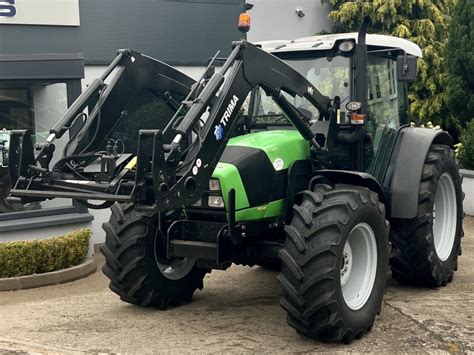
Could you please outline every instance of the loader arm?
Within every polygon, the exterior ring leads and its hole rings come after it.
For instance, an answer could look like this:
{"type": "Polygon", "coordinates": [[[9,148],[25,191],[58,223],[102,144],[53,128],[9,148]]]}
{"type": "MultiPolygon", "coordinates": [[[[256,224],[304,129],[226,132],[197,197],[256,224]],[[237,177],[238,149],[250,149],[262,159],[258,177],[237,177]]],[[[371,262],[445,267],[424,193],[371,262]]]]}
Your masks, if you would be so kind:
{"type": "MultiPolygon", "coordinates": [[[[333,116],[329,98],[325,97],[303,76],[276,57],[245,41],[233,42],[233,50],[221,69],[209,78],[205,74],[194,86],[191,79],[160,62],[139,63],[150,59],[135,52],[128,51],[119,56],[106,72],[119,71],[108,87],[101,78],[86,91],[51,131],[51,135],[46,144],[35,147],[48,153],[48,145],[72,126],[77,116],[92,102],[91,114],[95,119],[89,119],[81,130],[69,143],[64,159],[88,160],[95,159],[112,162],[113,172],[86,179],[77,178],[71,179],[60,174],[51,174],[43,152],[36,155],[36,167],[29,163],[28,176],[20,175],[10,195],[24,199],[41,199],[59,197],[72,197],[78,200],[130,201],[156,212],[176,209],[191,205],[201,197],[239,119],[241,107],[250,91],[256,87],[261,87],[276,102],[305,139],[311,142],[315,149],[326,148],[328,129],[321,130],[321,125],[329,127],[333,116]],[[151,87],[161,92],[176,92],[187,96],[176,109],[176,113],[165,126],[139,131],[137,156],[120,163],[112,152],[97,152],[107,139],[116,121],[124,114],[123,107],[128,98],[144,87],[151,87]],[[306,98],[320,113],[320,121],[312,125],[286,98],[284,94],[306,98]],[[150,66],[159,75],[150,75],[150,66]]],[[[212,61],[206,71],[210,70],[212,61]]]]}
{"type": "Polygon", "coordinates": [[[140,131],[140,139],[135,196],[139,202],[146,202],[146,182],[139,177],[145,175],[147,171],[152,171],[154,184],[155,211],[178,208],[191,205],[200,198],[215,168],[221,157],[238,119],[243,102],[252,89],[259,86],[272,96],[304,138],[313,142],[316,148],[321,148],[314,138],[319,132],[320,126],[316,125],[314,131],[308,124],[296,108],[283,97],[284,92],[290,95],[304,97],[319,110],[329,127],[331,115],[330,99],[324,96],[303,76],[276,57],[245,41],[234,42],[234,49],[220,71],[212,76],[203,88],[199,96],[190,101],[185,101],[174,117],[179,117],[182,109],[188,110],[174,130],[176,135],[169,147],[169,153],[165,153],[165,149],[161,149],[163,132],[140,131]],[[199,132],[198,137],[188,151],[177,164],[170,164],[179,154],[180,142],[197,127],[199,132]],[[209,113],[204,124],[200,120],[205,112],[209,113]],[[154,151],[145,147],[154,147],[154,151]]]}

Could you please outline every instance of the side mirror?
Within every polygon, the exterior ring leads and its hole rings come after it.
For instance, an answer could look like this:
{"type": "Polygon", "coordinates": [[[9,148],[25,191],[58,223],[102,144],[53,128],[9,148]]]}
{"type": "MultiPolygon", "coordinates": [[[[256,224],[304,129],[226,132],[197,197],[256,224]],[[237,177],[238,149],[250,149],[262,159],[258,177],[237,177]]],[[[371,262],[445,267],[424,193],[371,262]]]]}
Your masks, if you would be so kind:
{"type": "Polygon", "coordinates": [[[398,55],[397,58],[397,77],[398,81],[407,82],[414,82],[417,77],[417,57],[408,55],[398,55]]]}

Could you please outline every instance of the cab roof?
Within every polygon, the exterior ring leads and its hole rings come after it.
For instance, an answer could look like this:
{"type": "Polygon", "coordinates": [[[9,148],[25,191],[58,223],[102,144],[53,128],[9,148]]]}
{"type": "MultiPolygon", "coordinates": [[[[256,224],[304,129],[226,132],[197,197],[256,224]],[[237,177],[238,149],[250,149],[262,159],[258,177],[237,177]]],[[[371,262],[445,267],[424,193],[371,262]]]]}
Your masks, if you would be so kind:
{"type": "MultiPolygon", "coordinates": [[[[328,50],[332,49],[337,41],[346,40],[355,40],[356,44],[357,42],[358,33],[354,32],[355,33],[347,33],[333,34],[305,37],[300,38],[293,40],[277,40],[263,41],[256,44],[262,45],[262,49],[272,53],[296,52],[299,51],[328,50]]],[[[422,52],[419,46],[408,40],[392,36],[375,34],[367,34],[366,39],[366,44],[370,46],[388,48],[400,49],[409,54],[421,58],[422,56],[422,52]]]]}

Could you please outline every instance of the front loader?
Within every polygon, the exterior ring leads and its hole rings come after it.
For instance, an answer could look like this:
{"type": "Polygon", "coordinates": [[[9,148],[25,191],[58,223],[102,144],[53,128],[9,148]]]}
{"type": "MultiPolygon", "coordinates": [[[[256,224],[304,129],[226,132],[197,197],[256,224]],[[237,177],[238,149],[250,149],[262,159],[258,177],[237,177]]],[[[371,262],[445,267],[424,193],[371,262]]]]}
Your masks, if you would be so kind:
{"type": "Polygon", "coordinates": [[[28,130],[0,132],[0,208],[7,213],[13,203],[25,203],[61,197],[72,198],[90,208],[112,208],[111,219],[103,225],[107,239],[101,249],[106,259],[103,271],[110,280],[110,288],[126,303],[164,308],[190,302],[195,291],[203,288],[204,275],[214,269],[224,270],[234,264],[278,268],[283,292],[280,305],[288,312],[288,323],[300,333],[319,340],[350,342],[368,332],[381,308],[388,272],[399,281],[432,287],[442,286],[451,281],[456,270],[462,232],[462,196],[459,172],[453,156],[453,142],[447,132],[410,127],[406,83],[416,78],[416,59],[422,51],[411,42],[388,36],[366,35],[368,19],[358,33],[311,37],[292,41],[270,41],[255,45],[243,40],[234,42],[228,59],[212,58],[202,77],[196,82],[168,65],[131,50],[122,50],[104,74],[90,85],[50,131],[47,141],[33,145],[28,130]],[[70,139],[56,163],[52,164],[56,140],[69,132],[70,139]]]}

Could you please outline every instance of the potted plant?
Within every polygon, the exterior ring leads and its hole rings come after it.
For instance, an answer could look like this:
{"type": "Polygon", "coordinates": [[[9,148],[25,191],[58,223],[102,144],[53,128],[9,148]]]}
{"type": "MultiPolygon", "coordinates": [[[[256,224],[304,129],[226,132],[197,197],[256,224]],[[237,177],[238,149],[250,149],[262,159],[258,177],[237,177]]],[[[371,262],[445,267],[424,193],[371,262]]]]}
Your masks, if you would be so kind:
{"type": "Polygon", "coordinates": [[[463,190],[465,194],[465,198],[463,204],[464,212],[469,215],[474,216],[474,120],[471,121],[461,136],[461,142],[458,146],[457,153],[461,169],[460,172],[463,178],[463,190]]]}

